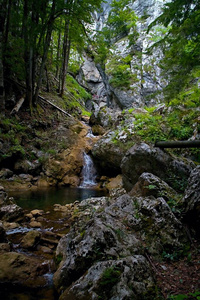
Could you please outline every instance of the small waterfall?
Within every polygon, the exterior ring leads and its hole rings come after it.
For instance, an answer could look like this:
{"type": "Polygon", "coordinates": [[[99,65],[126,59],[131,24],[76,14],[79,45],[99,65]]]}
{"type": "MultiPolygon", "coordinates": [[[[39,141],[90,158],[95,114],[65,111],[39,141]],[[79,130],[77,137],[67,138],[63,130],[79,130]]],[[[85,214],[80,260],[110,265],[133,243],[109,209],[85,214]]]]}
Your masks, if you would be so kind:
{"type": "Polygon", "coordinates": [[[81,187],[88,187],[95,186],[96,184],[96,170],[94,166],[93,160],[92,159],[89,155],[84,152],[84,165],[82,171],[82,182],[80,186],[81,187]]]}

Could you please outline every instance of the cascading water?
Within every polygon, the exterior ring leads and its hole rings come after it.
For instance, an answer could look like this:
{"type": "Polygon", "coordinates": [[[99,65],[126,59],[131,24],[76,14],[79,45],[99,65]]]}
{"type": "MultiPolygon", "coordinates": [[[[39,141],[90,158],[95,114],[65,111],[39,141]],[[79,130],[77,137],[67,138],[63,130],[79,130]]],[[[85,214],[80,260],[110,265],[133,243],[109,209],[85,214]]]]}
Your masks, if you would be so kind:
{"type": "Polygon", "coordinates": [[[84,165],[82,171],[82,182],[80,186],[81,187],[88,187],[95,186],[96,184],[96,177],[97,175],[95,167],[92,159],[89,155],[84,152],[84,165]]]}

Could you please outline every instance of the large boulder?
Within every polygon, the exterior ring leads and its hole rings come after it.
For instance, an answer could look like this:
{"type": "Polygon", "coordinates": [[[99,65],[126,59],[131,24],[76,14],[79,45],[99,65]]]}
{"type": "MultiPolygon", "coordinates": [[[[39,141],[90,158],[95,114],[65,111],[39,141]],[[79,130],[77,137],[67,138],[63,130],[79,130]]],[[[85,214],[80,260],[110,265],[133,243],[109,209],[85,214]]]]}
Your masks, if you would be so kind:
{"type": "Polygon", "coordinates": [[[186,187],[188,178],[192,170],[196,166],[193,162],[186,159],[182,160],[179,158],[173,156],[158,148],[155,148],[145,143],[139,143],[141,144],[136,144],[131,148],[127,152],[125,156],[122,161],[121,166],[124,186],[127,191],[131,190],[138,180],[139,177],[142,173],[147,172],[151,173],[159,177],[165,181],[177,191],[184,191],[185,187],[186,187]]]}
{"type": "Polygon", "coordinates": [[[143,196],[141,197],[153,196],[157,198],[162,196],[167,202],[171,200],[171,199],[178,200],[180,197],[174,189],[172,188],[165,182],[158,177],[150,173],[144,172],[146,173],[142,173],[138,180],[138,182],[134,185],[132,189],[129,193],[129,195],[134,196],[143,196]]]}
{"type": "Polygon", "coordinates": [[[113,139],[114,133],[115,132],[109,132],[108,134],[104,136],[99,140],[97,142],[94,146],[92,150],[92,154],[94,158],[94,160],[101,174],[102,173],[111,176],[117,175],[117,174],[121,173],[121,171],[120,167],[122,159],[124,156],[126,152],[126,148],[116,146],[112,139],[113,139]]]}
{"type": "Polygon", "coordinates": [[[156,293],[155,284],[149,264],[145,257],[141,255],[136,255],[122,259],[99,262],[95,263],[86,273],[61,295],[60,300],[69,299],[79,300],[84,299],[106,299],[104,300],[111,299],[116,300],[135,299],[142,300],[140,299],[150,300],[156,298],[156,293]]]}
{"type": "Polygon", "coordinates": [[[194,227],[194,228],[199,236],[200,234],[200,165],[199,165],[192,171],[188,181],[188,185],[185,191],[184,197],[183,197],[182,201],[183,205],[184,221],[185,221],[194,227]]]}
{"type": "Polygon", "coordinates": [[[26,255],[14,252],[10,252],[6,253],[0,253],[0,284],[8,284],[6,283],[18,285],[26,287],[33,288],[44,286],[46,282],[43,275],[48,271],[48,265],[43,263],[37,258],[36,260],[35,258],[26,256],[26,255]]]}
{"type": "Polygon", "coordinates": [[[21,246],[22,247],[26,249],[33,249],[37,246],[39,242],[41,237],[41,233],[40,232],[35,230],[32,230],[27,233],[26,234],[23,238],[20,244],[21,246]]]}
{"type": "Polygon", "coordinates": [[[148,264],[144,258],[145,254],[155,255],[160,258],[164,251],[172,255],[175,251],[180,251],[188,246],[188,241],[182,225],[175,216],[166,202],[163,198],[147,197],[132,197],[126,194],[117,198],[98,198],[85,200],[77,206],[76,214],[77,220],[74,219],[74,224],[67,235],[60,240],[56,252],[56,257],[62,260],[57,271],[54,275],[54,282],[57,289],[60,293],[64,292],[62,299],[67,299],[73,296],[72,299],[83,299],[79,297],[82,290],[84,296],[88,295],[89,299],[96,299],[100,292],[100,282],[102,277],[108,266],[125,266],[121,269],[120,280],[110,290],[110,297],[106,294],[104,299],[125,299],[122,292],[121,298],[117,298],[117,293],[124,284],[124,295],[131,295],[137,299],[146,299],[143,294],[148,293],[148,289],[146,285],[146,279],[139,274],[139,269],[143,271],[142,260],[146,266],[146,271],[149,277],[151,273],[148,264]],[[130,266],[128,273],[128,281],[133,283],[134,286],[135,278],[138,278],[138,284],[141,288],[136,291],[135,287],[132,291],[127,283],[127,270],[130,261],[134,261],[139,254],[141,257],[135,265],[141,266],[138,269],[130,266]],[[94,282],[90,282],[95,270],[98,270],[94,282]]]}

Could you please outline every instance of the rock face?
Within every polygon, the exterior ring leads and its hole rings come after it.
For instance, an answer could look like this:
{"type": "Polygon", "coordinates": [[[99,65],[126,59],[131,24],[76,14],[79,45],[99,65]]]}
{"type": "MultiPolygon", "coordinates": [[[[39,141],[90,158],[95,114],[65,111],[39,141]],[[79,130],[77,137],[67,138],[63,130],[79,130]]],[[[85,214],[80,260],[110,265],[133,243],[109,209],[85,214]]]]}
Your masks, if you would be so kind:
{"type": "Polygon", "coordinates": [[[133,186],[137,182],[139,177],[142,173],[147,172],[151,173],[159,177],[165,181],[170,185],[176,190],[180,191],[187,184],[187,180],[191,172],[195,165],[192,161],[177,159],[158,148],[154,148],[144,143],[140,143],[142,144],[137,144],[128,150],[125,156],[122,161],[121,166],[123,176],[123,180],[124,186],[127,191],[131,190],[133,186]]]}
{"type": "Polygon", "coordinates": [[[183,202],[184,210],[183,212],[185,216],[184,215],[184,220],[191,225],[195,230],[198,236],[200,235],[200,166],[197,166],[191,173],[191,174],[188,181],[188,185],[185,191],[184,197],[182,201],[183,202]]]}
{"type": "Polygon", "coordinates": [[[103,299],[144,299],[152,299],[156,298],[156,289],[151,268],[146,258],[147,253],[161,257],[163,251],[170,253],[178,249],[184,249],[188,242],[181,223],[177,219],[170,209],[165,200],[161,197],[157,198],[153,197],[132,197],[126,194],[115,199],[111,198],[97,198],[85,200],[78,205],[78,218],[68,234],[60,240],[56,252],[57,257],[63,259],[59,267],[54,276],[54,282],[57,289],[62,295],[59,299],[99,299],[103,294],[103,299]],[[116,278],[111,281],[112,277],[116,278]]]}
{"type": "Polygon", "coordinates": [[[116,174],[121,172],[120,167],[122,159],[126,152],[126,149],[123,149],[118,147],[113,143],[112,138],[112,133],[108,134],[100,139],[94,146],[92,150],[92,154],[94,158],[96,164],[99,165],[101,172],[103,171],[106,174],[113,176],[116,174]]]}
{"type": "MultiPolygon", "coordinates": [[[[134,79],[129,88],[123,89],[123,87],[113,87],[109,82],[112,77],[112,72],[110,72],[109,67],[106,65],[104,76],[101,76],[93,61],[90,57],[85,56],[84,60],[78,80],[85,84],[91,91],[94,96],[94,105],[106,105],[107,88],[106,86],[110,85],[110,90],[112,94],[112,97],[110,105],[115,108],[140,107],[147,105],[155,104],[162,99],[162,90],[166,83],[161,75],[161,71],[159,67],[159,63],[162,56],[161,51],[154,49],[154,52],[150,55],[145,54],[148,47],[152,45],[154,36],[163,34],[151,31],[148,35],[146,31],[150,23],[158,17],[162,7],[165,4],[160,0],[151,0],[145,1],[137,0],[129,7],[136,12],[135,13],[138,18],[137,25],[138,38],[135,45],[130,47],[127,37],[120,37],[119,41],[115,42],[112,52],[119,60],[128,56],[131,55],[132,59],[129,66],[127,65],[134,77],[134,79]]],[[[111,9],[111,1],[107,0],[102,5],[102,11],[96,14],[96,22],[95,27],[98,30],[103,28],[108,17],[109,12],[111,9]]]]}

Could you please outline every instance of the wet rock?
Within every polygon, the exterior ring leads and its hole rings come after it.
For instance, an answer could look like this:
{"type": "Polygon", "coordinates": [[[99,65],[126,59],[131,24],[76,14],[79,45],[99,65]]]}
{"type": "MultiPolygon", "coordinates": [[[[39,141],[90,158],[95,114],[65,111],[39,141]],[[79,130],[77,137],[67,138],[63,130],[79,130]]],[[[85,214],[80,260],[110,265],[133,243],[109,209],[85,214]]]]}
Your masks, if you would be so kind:
{"type": "Polygon", "coordinates": [[[11,205],[2,206],[0,209],[0,218],[4,221],[5,221],[9,222],[22,220],[24,216],[24,213],[22,208],[15,204],[9,204],[11,205]]]}
{"type": "Polygon", "coordinates": [[[13,172],[11,170],[3,168],[2,170],[1,168],[0,174],[0,178],[3,179],[9,178],[13,176],[13,172]]]}
{"type": "Polygon", "coordinates": [[[31,226],[29,227],[36,228],[41,228],[42,226],[43,225],[39,222],[35,221],[31,221],[29,225],[31,226]]]}
{"type": "Polygon", "coordinates": [[[20,244],[21,246],[22,247],[26,249],[33,249],[37,246],[39,242],[41,237],[41,233],[40,232],[35,230],[32,230],[28,232],[23,238],[20,244]]]}
{"type": "Polygon", "coordinates": [[[100,298],[117,300],[134,299],[138,300],[143,299],[154,299],[156,296],[156,291],[155,284],[150,267],[146,259],[140,255],[135,255],[123,259],[98,262],[91,267],[85,275],[84,275],[78,280],[68,289],[61,295],[60,300],[69,299],[100,299],[100,298]]]}
{"type": "Polygon", "coordinates": [[[29,213],[34,217],[38,217],[43,215],[45,213],[43,212],[45,211],[36,209],[34,210],[33,210],[29,213]]]}
{"type": "Polygon", "coordinates": [[[10,222],[3,222],[3,227],[4,225],[5,230],[11,230],[19,227],[20,225],[18,223],[14,222],[8,223],[10,222]]]}
{"type": "Polygon", "coordinates": [[[188,181],[188,185],[185,191],[184,197],[183,197],[182,201],[183,205],[184,221],[185,221],[194,227],[197,234],[200,235],[200,165],[199,165],[192,171],[188,181]]]}
{"type": "Polygon", "coordinates": [[[6,243],[0,243],[0,253],[6,253],[11,251],[11,247],[10,244],[6,243]]]}
{"type": "Polygon", "coordinates": [[[45,279],[42,275],[48,271],[48,264],[43,264],[37,257],[37,259],[30,257],[26,256],[23,254],[12,252],[7,253],[0,253],[0,283],[6,283],[13,284],[33,288],[40,287],[45,285],[45,279]]]}
{"type": "Polygon", "coordinates": [[[186,159],[182,160],[176,157],[170,155],[158,148],[154,148],[144,143],[139,144],[135,144],[132,148],[128,150],[125,156],[122,161],[121,166],[124,186],[127,191],[130,191],[137,182],[140,175],[145,172],[151,173],[159,177],[165,181],[177,191],[183,191],[187,184],[187,180],[192,170],[195,166],[193,162],[186,159]]]}

